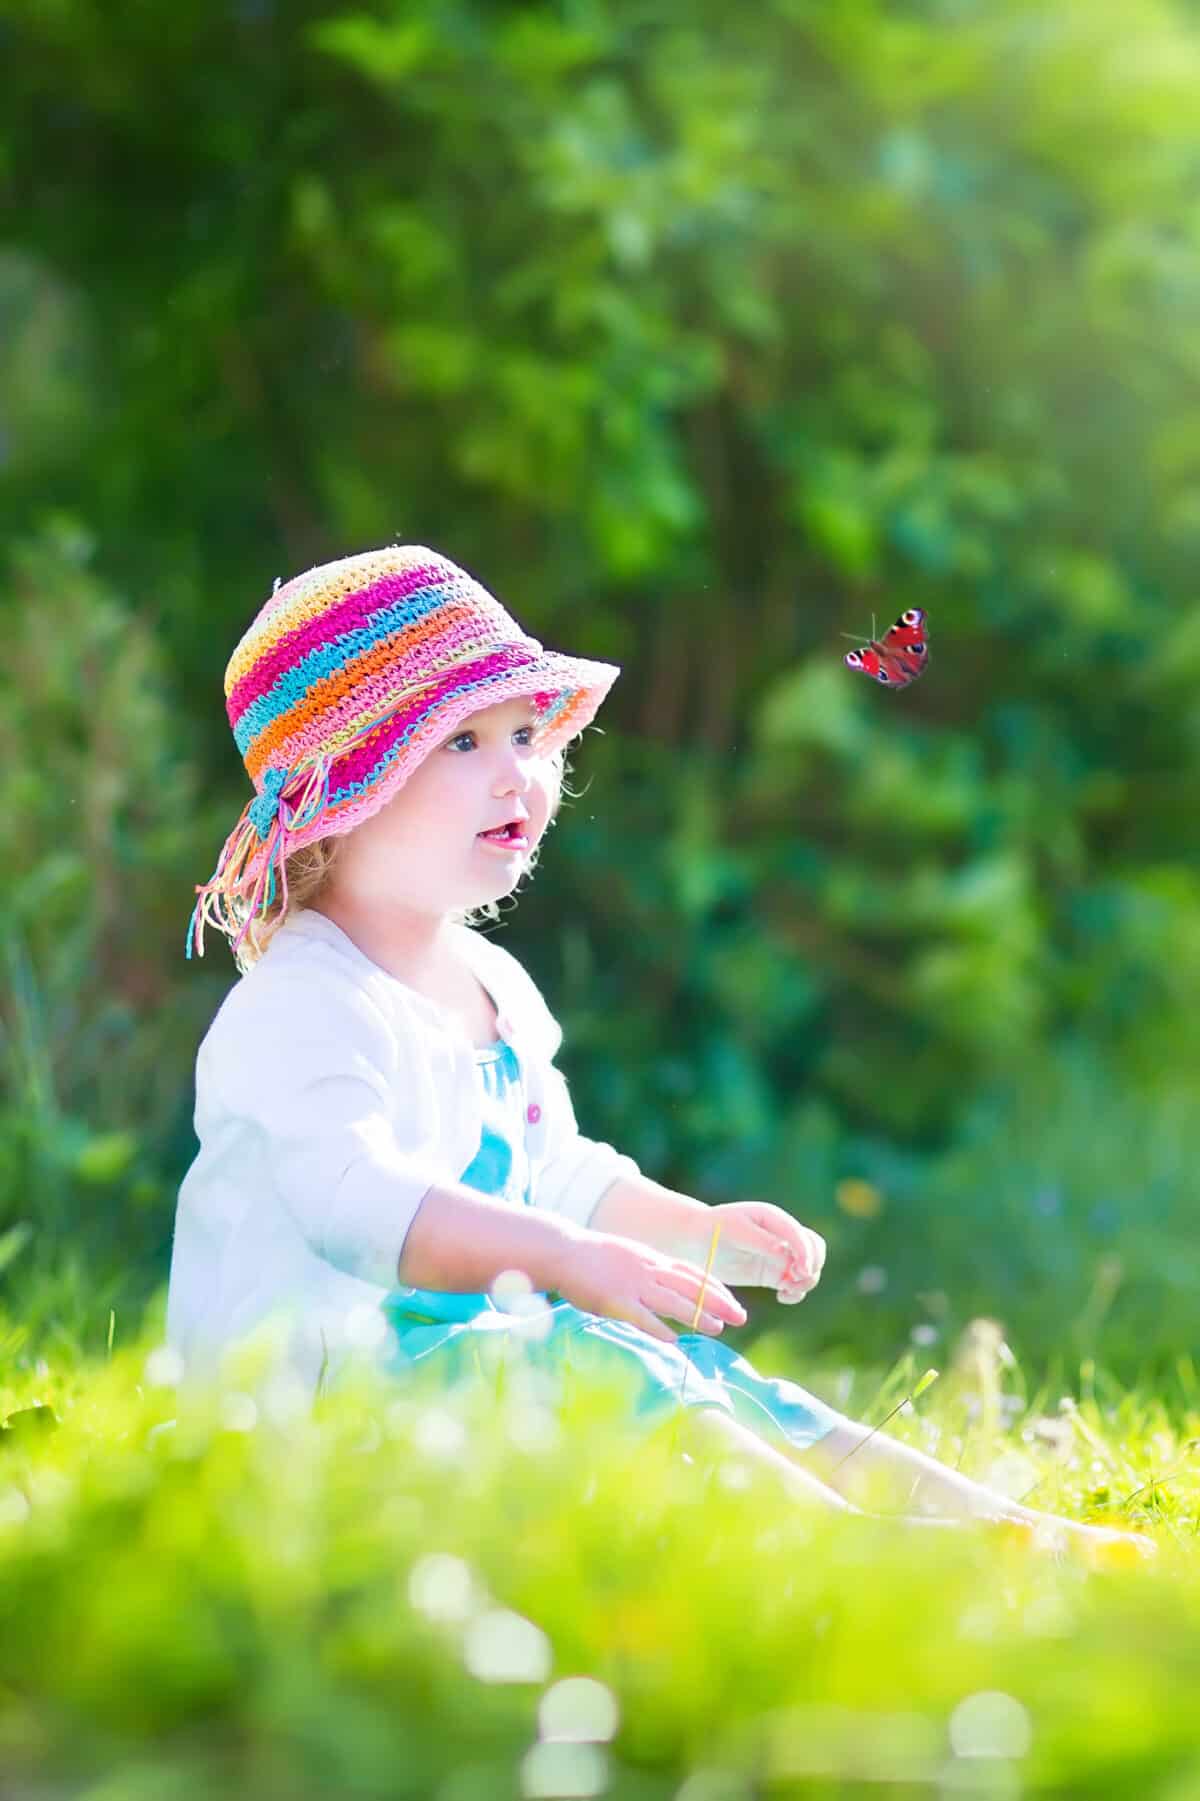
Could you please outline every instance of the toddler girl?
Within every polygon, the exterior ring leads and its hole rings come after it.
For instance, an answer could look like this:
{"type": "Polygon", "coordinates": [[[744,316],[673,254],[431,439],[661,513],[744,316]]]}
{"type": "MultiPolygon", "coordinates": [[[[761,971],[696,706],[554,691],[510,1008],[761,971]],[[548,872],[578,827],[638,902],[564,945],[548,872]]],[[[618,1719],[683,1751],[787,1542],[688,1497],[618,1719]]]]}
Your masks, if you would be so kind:
{"type": "Polygon", "coordinates": [[[229,936],[241,975],[217,1013],[197,1055],[195,1124],[201,1147],[179,1191],[168,1296],[167,1335],[193,1375],[215,1370],[222,1350],[271,1317],[284,1320],[289,1358],[313,1388],[366,1346],[397,1376],[422,1363],[455,1381],[497,1337],[549,1371],[583,1367],[624,1370],[634,1411],[647,1426],[685,1410],[697,1444],[735,1445],[802,1496],[845,1508],[882,1480],[901,1509],[1037,1521],[1040,1517],[880,1433],[871,1435],[792,1382],[763,1377],[719,1335],[748,1316],[726,1283],[766,1286],[797,1302],[819,1281],[826,1248],[819,1235],[776,1206],[746,1201],[711,1207],[648,1179],[631,1158],[580,1133],[556,1055],[562,1034],[531,977],[510,953],[467,921],[490,914],[531,869],[560,799],[565,747],[592,721],[619,669],[545,649],[476,581],[437,552],[405,545],[345,558],[278,585],[235,649],[224,677],[229,721],[256,790],[193,909],[186,950],[202,953],[206,920],[229,936]],[[717,1260],[703,1269],[717,1227],[717,1260]]]}

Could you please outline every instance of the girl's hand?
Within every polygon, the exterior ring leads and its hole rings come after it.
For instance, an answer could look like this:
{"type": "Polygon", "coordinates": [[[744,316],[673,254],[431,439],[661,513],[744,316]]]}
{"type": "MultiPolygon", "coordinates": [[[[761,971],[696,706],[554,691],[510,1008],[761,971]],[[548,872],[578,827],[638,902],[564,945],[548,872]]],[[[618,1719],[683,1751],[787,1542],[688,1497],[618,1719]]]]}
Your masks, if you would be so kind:
{"type": "Polygon", "coordinates": [[[688,1329],[718,1336],[726,1323],[742,1325],[747,1317],[745,1308],[711,1272],[705,1285],[703,1269],[634,1240],[589,1230],[567,1244],[553,1283],[558,1293],[580,1309],[635,1324],[654,1338],[673,1344],[679,1335],[662,1324],[659,1315],[685,1323],[688,1329]],[[704,1291],[703,1307],[694,1327],[693,1322],[702,1287],[704,1291]]]}
{"type": "Polygon", "coordinates": [[[697,1229],[706,1237],[703,1246],[697,1245],[694,1255],[704,1260],[713,1229],[720,1223],[721,1230],[713,1271],[731,1284],[776,1288],[780,1301],[789,1304],[803,1300],[820,1279],[826,1256],[826,1243],[819,1233],[801,1224],[786,1211],[770,1203],[738,1202],[709,1206],[697,1229]]]}

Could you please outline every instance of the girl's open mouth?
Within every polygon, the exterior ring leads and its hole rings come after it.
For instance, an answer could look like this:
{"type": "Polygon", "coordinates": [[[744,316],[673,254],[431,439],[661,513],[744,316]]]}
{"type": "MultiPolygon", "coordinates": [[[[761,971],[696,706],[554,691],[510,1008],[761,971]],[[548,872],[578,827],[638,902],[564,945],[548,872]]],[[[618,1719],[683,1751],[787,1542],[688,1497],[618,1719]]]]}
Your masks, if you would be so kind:
{"type": "Polygon", "coordinates": [[[495,830],[477,835],[481,841],[499,846],[509,850],[520,850],[528,847],[528,839],[524,822],[511,821],[503,827],[495,830]]]}

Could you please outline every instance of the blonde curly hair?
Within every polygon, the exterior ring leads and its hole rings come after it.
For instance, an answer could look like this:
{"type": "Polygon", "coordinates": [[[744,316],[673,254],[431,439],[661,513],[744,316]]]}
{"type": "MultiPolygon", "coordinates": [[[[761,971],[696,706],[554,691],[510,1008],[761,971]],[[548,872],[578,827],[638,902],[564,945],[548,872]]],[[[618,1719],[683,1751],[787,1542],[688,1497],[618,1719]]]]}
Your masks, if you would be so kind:
{"type": "MultiPolygon", "coordinates": [[[[292,852],[286,860],[286,908],[283,902],[284,884],[279,882],[270,904],[249,920],[245,935],[234,959],[243,975],[259,961],[284,920],[316,902],[330,882],[346,833],[318,838],[292,852]]],[[[558,787],[549,815],[547,830],[555,824],[564,797],[577,798],[565,784],[570,768],[562,748],[549,759],[558,774],[558,787]]],[[[495,922],[501,917],[500,904],[493,901],[475,909],[451,915],[459,923],[473,925],[485,920],[495,922]]],[[[521,879],[532,877],[539,860],[544,837],[532,854],[521,879]]]]}

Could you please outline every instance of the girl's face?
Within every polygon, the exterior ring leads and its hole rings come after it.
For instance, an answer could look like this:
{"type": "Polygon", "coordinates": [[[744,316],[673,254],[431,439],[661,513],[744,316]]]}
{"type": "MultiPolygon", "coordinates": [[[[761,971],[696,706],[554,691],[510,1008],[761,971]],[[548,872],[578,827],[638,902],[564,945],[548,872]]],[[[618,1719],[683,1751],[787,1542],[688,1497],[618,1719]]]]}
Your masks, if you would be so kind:
{"type": "Polygon", "coordinates": [[[332,885],[362,906],[395,906],[434,917],[474,908],[507,895],[516,886],[551,819],[560,789],[560,759],[537,755],[530,746],[535,715],[530,700],[518,697],[480,709],[444,735],[390,802],[344,837],[340,846],[332,885]],[[513,821],[519,822],[505,841],[482,836],[513,821]]]}

